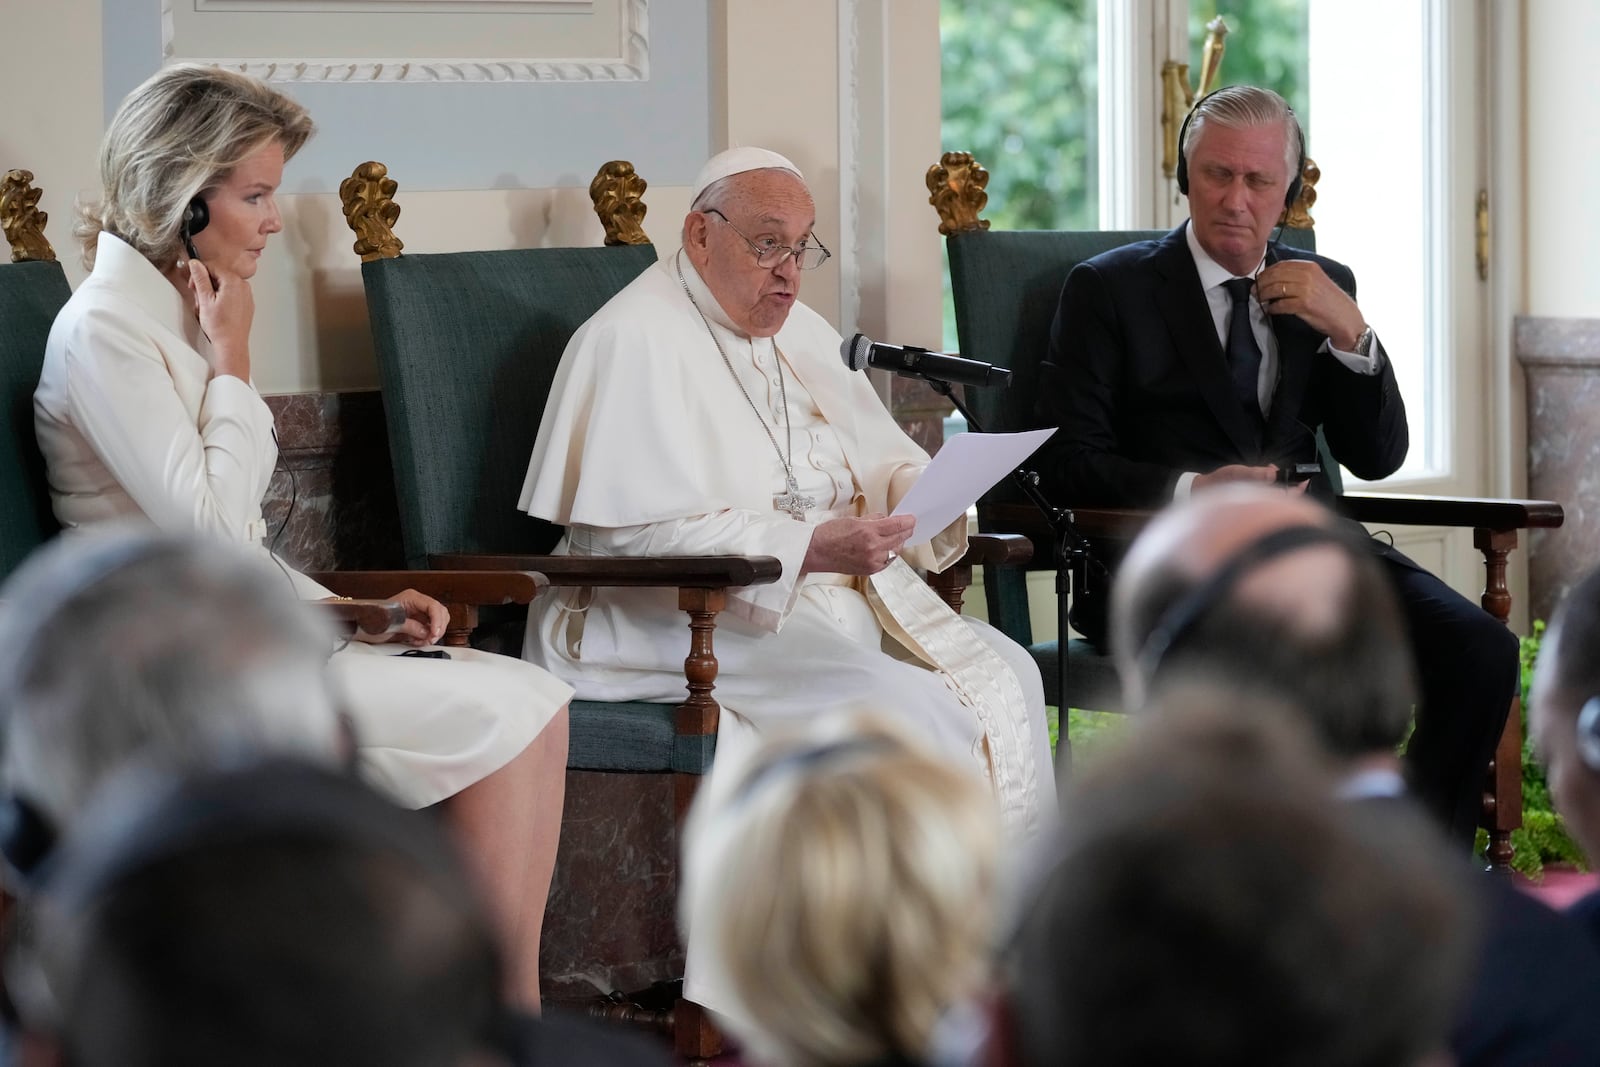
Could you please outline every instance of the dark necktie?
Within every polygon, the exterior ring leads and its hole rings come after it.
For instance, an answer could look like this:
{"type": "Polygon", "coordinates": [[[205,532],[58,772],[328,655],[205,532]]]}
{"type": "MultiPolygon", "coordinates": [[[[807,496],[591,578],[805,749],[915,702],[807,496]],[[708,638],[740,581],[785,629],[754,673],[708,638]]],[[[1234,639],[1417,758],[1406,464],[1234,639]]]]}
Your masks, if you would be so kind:
{"type": "Polygon", "coordinates": [[[1231,298],[1233,306],[1228,332],[1226,355],[1231,372],[1236,396],[1254,424],[1263,420],[1258,394],[1258,387],[1262,356],[1251,325],[1249,297],[1255,281],[1250,277],[1236,277],[1223,283],[1231,298]]]}

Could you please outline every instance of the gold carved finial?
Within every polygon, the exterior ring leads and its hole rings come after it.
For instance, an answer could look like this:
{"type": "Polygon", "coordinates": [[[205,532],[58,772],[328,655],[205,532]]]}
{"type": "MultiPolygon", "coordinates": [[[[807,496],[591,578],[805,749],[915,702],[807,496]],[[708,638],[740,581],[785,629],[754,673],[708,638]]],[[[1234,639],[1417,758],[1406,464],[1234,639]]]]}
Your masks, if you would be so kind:
{"type": "Polygon", "coordinates": [[[1293,203],[1283,217],[1283,226],[1294,229],[1310,229],[1314,227],[1314,220],[1310,214],[1310,208],[1315,204],[1317,197],[1316,184],[1320,178],[1320,168],[1309,156],[1305,161],[1302,173],[1302,186],[1293,203]]]}
{"type": "Polygon", "coordinates": [[[960,232],[990,229],[990,222],[978,216],[987,203],[986,187],[990,173],[967,152],[947,152],[942,155],[938,164],[930,167],[926,175],[926,183],[930,193],[929,201],[937,211],[941,220],[939,234],[947,236],[960,232]]]}
{"type": "Polygon", "coordinates": [[[1181,151],[1180,138],[1182,128],[1198,97],[1203,97],[1215,89],[1225,51],[1225,39],[1230,29],[1219,15],[1207,24],[1207,34],[1202,51],[1202,62],[1198,88],[1190,88],[1188,64],[1168,59],[1161,68],[1162,96],[1161,126],[1163,150],[1162,167],[1165,178],[1175,178],[1178,157],[1181,151]]]}
{"type": "Polygon", "coordinates": [[[12,249],[11,262],[42,261],[55,261],[56,256],[43,231],[49,216],[36,208],[42,191],[32,186],[33,175],[30,171],[18,169],[7,172],[0,182],[0,225],[12,249]]]}
{"type": "Polygon", "coordinates": [[[642,198],[649,184],[635,170],[630,161],[614,160],[602,165],[592,182],[589,191],[595,210],[605,229],[605,246],[650,244],[650,240],[641,225],[648,209],[642,198]]]}
{"type": "Polygon", "coordinates": [[[392,232],[401,209],[392,199],[398,187],[396,182],[388,177],[385,165],[374,160],[359,165],[341,184],[339,191],[347,223],[357,236],[353,248],[363,262],[399,257],[404,243],[392,232]]]}
{"type": "Polygon", "coordinates": [[[1226,46],[1225,41],[1229,28],[1223,18],[1219,15],[1206,24],[1207,35],[1202,48],[1202,64],[1196,93],[1200,98],[1215,89],[1226,46]]]}

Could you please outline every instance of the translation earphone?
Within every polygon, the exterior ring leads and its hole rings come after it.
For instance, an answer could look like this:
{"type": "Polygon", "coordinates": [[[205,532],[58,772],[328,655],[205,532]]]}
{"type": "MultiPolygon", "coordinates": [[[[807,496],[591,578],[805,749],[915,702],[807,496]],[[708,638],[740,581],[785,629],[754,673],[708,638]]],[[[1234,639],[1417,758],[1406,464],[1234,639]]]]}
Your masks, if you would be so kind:
{"type": "Polygon", "coordinates": [[[209,210],[204,200],[197,195],[190,201],[185,210],[182,223],[182,237],[186,251],[191,259],[198,259],[192,238],[209,224],[209,210]]]}
{"type": "MultiPolygon", "coordinates": [[[[1221,93],[1227,92],[1234,87],[1224,87],[1207,94],[1196,101],[1181,125],[1178,136],[1178,151],[1175,175],[1178,191],[1187,196],[1189,189],[1188,165],[1185,150],[1186,141],[1190,125],[1196,114],[1200,114],[1208,102],[1221,93]]],[[[1306,159],[1306,145],[1304,132],[1290,107],[1288,112],[1296,133],[1298,148],[1297,160],[1286,191],[1284,201],[1284,211],[1290,210],[1301,192],[1306,159]]]]}
{"type": "Polygon", "coordinates": [[[1583,705],[1578,716],[1576,726],[1576,741],[1579,754],[1585,765],[1592,770],[1600,772],[1600,696],[1593,696],[1583,705]]]}

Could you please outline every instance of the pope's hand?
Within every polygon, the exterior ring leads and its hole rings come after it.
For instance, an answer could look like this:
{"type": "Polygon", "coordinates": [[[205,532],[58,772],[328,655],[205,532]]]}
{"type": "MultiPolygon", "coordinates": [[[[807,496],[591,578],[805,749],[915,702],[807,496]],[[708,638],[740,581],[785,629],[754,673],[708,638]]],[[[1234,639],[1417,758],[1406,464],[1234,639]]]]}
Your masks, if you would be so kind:
{"type": "Polygon", "coordinates": [[[397,603],[405,610],[407,618],[400,628],[387,634],[373,635],[358,630],[356,638],[367,643],[401,642],[413,646],[421,646],[436,643],[442,636],[449,622],[448,610],[433,597],[408,588],[388,598],[397,603]]]}
{"type": "Polygon", "coordinates": [[[872,515],[860,518],[850,517],[834,519],[818,525],[813,534],[801,570],[802,574],[815,572],[870,575],[886,568],[915,529],[916,517],[872,515]]]}

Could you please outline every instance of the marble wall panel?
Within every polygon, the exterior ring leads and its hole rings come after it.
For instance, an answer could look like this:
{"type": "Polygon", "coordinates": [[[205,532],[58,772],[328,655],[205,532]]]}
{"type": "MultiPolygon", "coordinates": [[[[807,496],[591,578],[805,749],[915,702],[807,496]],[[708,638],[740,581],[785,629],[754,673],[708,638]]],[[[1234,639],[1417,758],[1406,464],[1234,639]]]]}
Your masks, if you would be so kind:
{"type": "Polygon", "coordinates": [[[280,456],[262,509],[277,552],[302,570],[400,568],[404,560],[381,396],[376,390],[359,392],[283,394],[266,397],[276,423],[280,456]]]}
{"type": "Polygon", "coordinates": [[[1547,619],[1569,587],[1600,562],[1600,319],[1519,317],[1514,325],[1513,350],[1527,373],[1529,496],[1561,502],[1565,510],[1565,524],[1559,529],[1529,531],[1530,617],[1547,619]]]}

